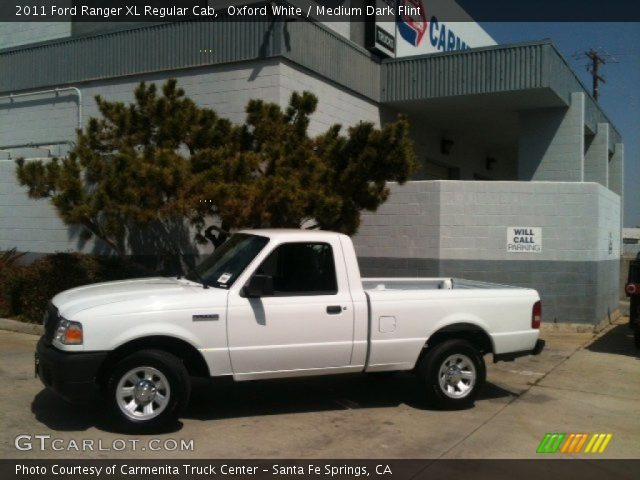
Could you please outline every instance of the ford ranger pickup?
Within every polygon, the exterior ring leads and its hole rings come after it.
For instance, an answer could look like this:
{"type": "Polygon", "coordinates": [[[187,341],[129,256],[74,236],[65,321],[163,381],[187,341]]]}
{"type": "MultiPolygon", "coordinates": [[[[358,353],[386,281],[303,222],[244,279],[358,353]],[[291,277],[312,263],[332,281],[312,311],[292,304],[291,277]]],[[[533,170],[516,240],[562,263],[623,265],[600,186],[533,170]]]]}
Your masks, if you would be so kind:
{"type": "Polygon", "coordinates": [[[536,290],[450,278],[361,278],[354,248],[349,236],[322,230],[241,230],[226,241],[184,278],[146,278],[86,285],[59,293],[50,301],[44,321],[45,332],[37,345],[35,369],[43,384],[70,401],[83,401],[102,394],[117,421],[133,429],[154,428],[176,419],[189,400],[192,377],[229,377],[236,381],[360,372],[413,371],[421,383],[425,397],[440,408],[455,409],[471,407],[486,378],[484,355],[492,355],[495,362],[540,353],[545,343],[539,339],[541,304],[536,290]]]}

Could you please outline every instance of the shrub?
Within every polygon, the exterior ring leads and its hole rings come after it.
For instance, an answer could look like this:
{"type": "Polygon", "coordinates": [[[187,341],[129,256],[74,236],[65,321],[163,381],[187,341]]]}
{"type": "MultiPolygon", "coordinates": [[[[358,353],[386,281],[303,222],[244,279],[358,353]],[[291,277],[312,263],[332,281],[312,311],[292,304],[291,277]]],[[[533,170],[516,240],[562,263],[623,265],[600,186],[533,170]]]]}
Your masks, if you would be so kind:
{"type": "Polygon", "coordinates": [[[5,289],[4,286],[11,273],[15,270],[19,260],[26,254],[22,253],[18,253],[16,249],[15,248],[0,253],[0,317],[9,314],[9,303],[7,298],[3,294],[5,289]]]}
{"type": "Polygon", "coordinates": [[[26,253],[18,253],[15,247],[7,251],[0,252],[0,273],[11,267],[17,264],[18,260],[23,257],[26,253]]]}
{"type": "Polygon", "coordinates": [[[62,291],[86,284],[145,276],[149,276],[151,272],[125,259],[113,257],[104,257],[75,253],[55,253],[43,257],[28,265],[14,265],[3,271],[0,281],[0,298],[4,298],[4,314],[30,323],[41,323],[47,304],[51,298],[62,291]]]}

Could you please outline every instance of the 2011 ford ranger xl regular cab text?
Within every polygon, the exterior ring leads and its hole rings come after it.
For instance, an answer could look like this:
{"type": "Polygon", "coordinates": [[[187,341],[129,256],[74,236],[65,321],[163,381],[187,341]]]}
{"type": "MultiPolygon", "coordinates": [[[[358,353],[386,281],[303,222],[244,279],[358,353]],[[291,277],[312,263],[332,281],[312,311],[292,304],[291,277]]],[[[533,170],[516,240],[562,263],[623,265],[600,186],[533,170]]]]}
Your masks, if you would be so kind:
{"type": "Polygon", "coordinates": [[[492,354],[497,361],[540,352],[545,342],[539,340],[540,300],[535,290],[446,278],[361,278],[354,248],[349,237],[333,232],[294,230],[246,230],[233,235],[185,278],[146,278],[89,285],[65,291],[52,298],[45,320],[45,331],[36,348],[36,371],[43,383],[69,400],[84,400],[100,391],[115,415],[126,427],[154,427],[176,418],[190,397],[190,378],[231,376],[235,381],[356,372],[414,370],[428,399],[442,408],[461,408],[471,406],[486,377],[483,355],[492,354]]]}

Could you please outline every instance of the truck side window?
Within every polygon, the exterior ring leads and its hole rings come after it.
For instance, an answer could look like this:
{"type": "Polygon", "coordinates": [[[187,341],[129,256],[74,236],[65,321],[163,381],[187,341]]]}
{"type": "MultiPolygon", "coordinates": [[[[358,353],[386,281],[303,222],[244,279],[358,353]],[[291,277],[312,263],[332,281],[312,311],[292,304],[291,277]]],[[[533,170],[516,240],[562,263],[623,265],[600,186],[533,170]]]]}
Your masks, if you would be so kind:
{"type": "Polygon", "coordinates": [[[275,296],[303,295],[332,295],[337,293],[337,283],[333,253],[331,246],[325,243],[289,243],[281,245],[275,249],[256,271],[256,273],[273,277],[275,296]]]}

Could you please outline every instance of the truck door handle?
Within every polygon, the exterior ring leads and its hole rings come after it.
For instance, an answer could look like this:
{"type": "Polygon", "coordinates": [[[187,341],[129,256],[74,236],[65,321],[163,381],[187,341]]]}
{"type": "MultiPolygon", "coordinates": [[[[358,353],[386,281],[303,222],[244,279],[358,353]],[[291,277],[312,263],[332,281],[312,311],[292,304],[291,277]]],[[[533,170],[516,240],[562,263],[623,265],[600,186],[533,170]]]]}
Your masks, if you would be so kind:
{"type": "Polygon", "coordinates": [[[338,314],[342,312],[342,307],[338,305],[335,305],[331,306],[327,306],[326,308],[326,312],[329,314],[333,315],[338,314]]]}

